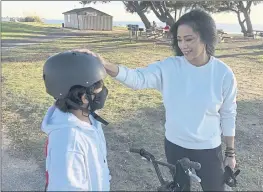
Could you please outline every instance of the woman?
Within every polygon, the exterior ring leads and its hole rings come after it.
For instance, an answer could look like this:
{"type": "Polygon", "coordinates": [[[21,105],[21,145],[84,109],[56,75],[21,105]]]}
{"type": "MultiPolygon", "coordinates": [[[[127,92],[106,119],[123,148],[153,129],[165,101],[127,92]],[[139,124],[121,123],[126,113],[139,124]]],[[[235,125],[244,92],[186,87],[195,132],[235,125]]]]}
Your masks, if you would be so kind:
{"type": "Polygon", "coordinates": [[[187,13],[180,18],[171,28],[171,33],[173,36],[173,46],[176,56],[172,56],[160,61],[151,64],[144,68],[132,69],[122,66],[104,62],[107,73],[125,85],[136,90],[150,88],[159,90],[162,94],[166,113],[165,134],[165,151],[168,163],[175,164],[177,160],[183,157],[187,157],[194,161],[201,163],[201,168],[197,173],[202,180],[201,185],[204,191],[224,191],[223,175],[224,171],[224,166],[228,165],[233,169],[236,163],[235,157],[234,142],[235,132],[237,83],[232,69],[214,56],[217,34],[215,22],[210,15],[203,11],[198,9],[187,13]],[[223,158],[221,146],[221,133],[224,136],[226,145],[225,153],[225,157],[223,158]]]}

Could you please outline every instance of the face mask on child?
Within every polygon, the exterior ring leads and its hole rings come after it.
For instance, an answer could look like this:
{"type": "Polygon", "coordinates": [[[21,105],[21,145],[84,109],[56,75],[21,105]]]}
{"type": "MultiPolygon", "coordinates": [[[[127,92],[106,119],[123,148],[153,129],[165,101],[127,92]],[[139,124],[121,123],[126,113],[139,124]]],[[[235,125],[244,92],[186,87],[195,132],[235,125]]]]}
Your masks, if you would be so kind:
{"type": "Polygon", "coordinates": [[[99,121],[105,125],[106,125],[110,124],[102,118],[94,112],[96,111],[94,110],[102,109],[104,106],[108,93],[108,89],[104,86],[103,86],[101,91],[99,93],[95,93],[94,96],[95,96],[90,105],[91,109],[91,114],[95,119],[99,121]]]}
{"type": "Polygon", "coordinates": [[[101,91],[99,93],[95,93],[94,96],[95,96],[92,102],[91,106],[91,110],[94,112],[95,110],[102,109],[104,106],[108,93],[108,89],[104,86],[103,86],[101,91]]]}

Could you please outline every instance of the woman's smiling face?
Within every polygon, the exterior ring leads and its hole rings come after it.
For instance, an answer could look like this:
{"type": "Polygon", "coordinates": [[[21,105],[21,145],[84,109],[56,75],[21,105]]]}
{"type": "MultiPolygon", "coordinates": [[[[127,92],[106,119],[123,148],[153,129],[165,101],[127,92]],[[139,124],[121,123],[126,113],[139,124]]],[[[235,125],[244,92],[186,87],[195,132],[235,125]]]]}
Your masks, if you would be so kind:
{"type": "Polygon", "coordinates": [[[199,34],[193,31],[192,27],[188,26],[190,25],[183,24],[178,27],[177,36],[178,46],[188,61],[192,61],[197,59],[198,57],[202,55],[206,52],[205,45],[202,41],[199,34]]]}

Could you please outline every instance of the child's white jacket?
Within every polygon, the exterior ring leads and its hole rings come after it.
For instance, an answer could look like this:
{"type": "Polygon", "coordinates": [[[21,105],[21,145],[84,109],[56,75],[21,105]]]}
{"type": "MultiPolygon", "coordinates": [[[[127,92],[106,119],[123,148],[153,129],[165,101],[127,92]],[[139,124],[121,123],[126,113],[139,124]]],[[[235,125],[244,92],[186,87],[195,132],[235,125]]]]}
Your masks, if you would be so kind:
{"type": "Polygon", "coordinates": [[[48,136],[46,148],[46,167],[47,191],[110,191],[110,178],[107,160],[106,143],[102,128],[101,127],[101,123],[97,121],[91,116],[92,125],[89,124],[80,120],[74,115],[70,113],[64,113],[52,105],[48,110],[43,120],[41,128],[48,136]]]}

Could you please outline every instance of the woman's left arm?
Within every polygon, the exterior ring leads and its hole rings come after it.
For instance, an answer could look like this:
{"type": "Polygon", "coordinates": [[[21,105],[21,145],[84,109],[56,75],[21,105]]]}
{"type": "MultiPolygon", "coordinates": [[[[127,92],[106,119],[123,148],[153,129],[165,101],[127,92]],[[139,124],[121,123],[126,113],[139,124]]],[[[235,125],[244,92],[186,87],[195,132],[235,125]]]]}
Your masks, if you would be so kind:
{"type": "Polygon", "coordinates": [[[235,142],[234,144],[235,140],[235,136],[224,136],[225,143],[227,148],[233,148],[234,150],[235,146],[235,142]]]}
{"type": "Polygon", "coordinates": [[[231,156],[231,154],[234,154],[235,144],[235,135],[236,125],[237,105],[236,101],[237,95],[237,83],[236,78],[233,72],[229,71],[226,75],[224,79],[223,88],[223,103],[220,110],[219,111],[221,120],[221,124],[223,135],[225,139],[226,149],[227,147],[226,152],[228,152],[228,155],[231,156]]]}

